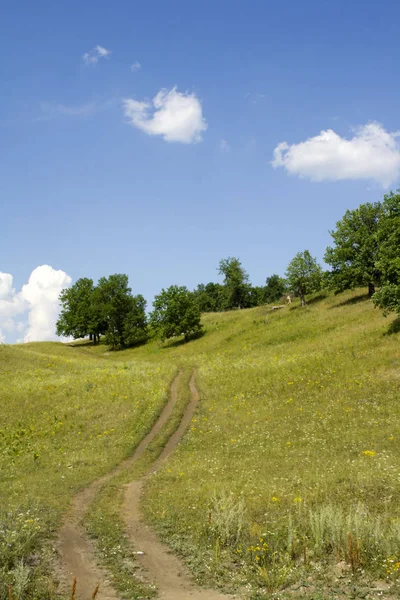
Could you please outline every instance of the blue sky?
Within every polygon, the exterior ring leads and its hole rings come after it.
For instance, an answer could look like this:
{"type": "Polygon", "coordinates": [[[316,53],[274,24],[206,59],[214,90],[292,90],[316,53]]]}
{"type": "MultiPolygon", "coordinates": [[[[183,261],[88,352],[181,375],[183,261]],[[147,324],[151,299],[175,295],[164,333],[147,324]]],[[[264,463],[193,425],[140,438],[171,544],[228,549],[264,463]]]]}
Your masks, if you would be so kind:
{"type": "Polygon", "coordinates": [[[0,340],[39,339],[52,335],[58,288],[83,276],[97,278],[117,272],[128,273],[134,293],[141,293],[149,300],[162,288],[174,283],[190,287],[216,279],[219,259],[238,255],[254,284],[262,285],[269,274],[283,273],[294,254],[307,248],[322,261],[330,230],[346,209],[381,199],[386,190],[398,188],[400,157],[397,133],[400,128],[398,68],[400,3],[393,1],[358,1],[290,0],[286,2],[214,0],[195,3],[172,0],[147,3],[122,0],[116,4],[100,0],[81,2],[22,1],[3,4],[0,15],[1,79],[0,166],[0,340]]]}

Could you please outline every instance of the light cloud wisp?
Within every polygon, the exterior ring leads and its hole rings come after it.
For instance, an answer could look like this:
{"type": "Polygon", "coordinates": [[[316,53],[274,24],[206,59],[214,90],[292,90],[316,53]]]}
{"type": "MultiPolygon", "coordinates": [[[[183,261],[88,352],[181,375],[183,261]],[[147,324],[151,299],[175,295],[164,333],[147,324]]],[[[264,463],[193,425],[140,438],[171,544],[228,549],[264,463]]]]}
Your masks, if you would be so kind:
{"type": "Polygon", "coordinates": [[[86,65],[96,65],[100,58],[105,58],[110,57],[111,51],[97,44],[94,48],[82,55],[83,60],[86,65]]]}

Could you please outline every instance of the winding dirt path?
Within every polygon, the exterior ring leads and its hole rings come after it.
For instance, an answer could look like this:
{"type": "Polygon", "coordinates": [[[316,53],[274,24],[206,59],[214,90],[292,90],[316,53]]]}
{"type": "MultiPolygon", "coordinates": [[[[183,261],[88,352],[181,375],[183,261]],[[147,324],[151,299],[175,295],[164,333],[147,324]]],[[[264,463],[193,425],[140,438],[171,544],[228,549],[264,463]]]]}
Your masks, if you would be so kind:
{"type": "Polygon", "coordinates": [[[160,541],[153,529],[146,525],[142,520],[142,515],[140,509],[140,501],[144,482],[150,475],[156,471],[163,461],[169,457],[176,447],[184,434],[195,412],[199,399],[199,394],[195,384],[195,377],[193,372],[190,382],[190,388],[191,398],[179,427],[170,438],[159,457],[151,467],[146,475],[139,480],[131,483],[127,486],[123,506],[123,516],[129,538],[136,548],[145,554],[138,556],[138,560],[147,572],[148,578],[157,584],[160,599],[165,600],[225,600],[229,597],[233,600],[234,596],[228,596],[209,589],[200,589],[195,587],[188,571],[178,557],[174,555],[166,545],[160,541]]]}
{"type": "MultiPolygon", "coordinates": [[[[223,595],[213,590],[199,589],[195,587],[187,570],[178,558],[172,554],[168,547],[161,543],[154,531],[142,522],[139,504],[144,482],[175,449],[186,430],[195,412],[199,398],[193,373],[190,382],[190,390],[191,398],[178,428],[171,436],[157,460],[151,466],[145,476],[127,486],[122,509],[128,535],[136,548],[144,552],[138,559],[147,572],[149,580],[157,583],[161,600],[232,600],[236,597],[223,595]]],[[[77,580],[77,596],[85,600],[89,600],[95,587],[100,584],[96,600],[118,600],[118,596],[111,584],[106,572],[97,563],[93,544],[86,534],[81,524],[84,517],[100,488],[114,476],[129,468],[133,462],[139,459],[170,417],[177,400],[177,393],[181,372],[174,379],[171,387],[170,398],[152,429],[142,440],[131,457],[125,460],[110,472],[95,481],[76,495],[59,532],[57,547],[60,559],[59,571],[62,584],[69,586],[75,576],[77,580]]]]}
{"type": "Polygon", "coordinates": [[[177,391],[181,374],[179,373],[174,380],[171,387],[170,398],[157,421],[149,433],[142,440],[131,457],[126,459],[110,472],[95,481],[76,495],[60,529],[56,546],[60,559],[60,564],[58,568],[60,580],[64,587],[70,586],[75,576],[77,580],[77,595],[83,598],[90,598],[95,587],[100,583],[100,588],[96,600],[118,600],[118,596],[110,583],[106,572],[97,565],[93,544],[86,534],[81,524],[85,514],[89,508],[100,488],[114,476],[128,468],[142,456],[148,446],[160,431],[171,415],[177,400],[177,391]]]}

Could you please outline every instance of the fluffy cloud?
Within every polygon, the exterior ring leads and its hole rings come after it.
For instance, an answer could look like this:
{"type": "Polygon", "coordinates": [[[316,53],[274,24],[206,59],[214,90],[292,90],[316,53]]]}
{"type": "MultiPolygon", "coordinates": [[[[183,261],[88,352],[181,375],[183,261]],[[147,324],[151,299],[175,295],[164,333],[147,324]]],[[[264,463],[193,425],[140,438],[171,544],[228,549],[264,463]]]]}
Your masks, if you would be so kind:
{"type": "Polygon", "coordinates": [[[168,142],[194,143],[202,141],[201,133],[207,129],[207,124],[202,114],[202,106],[195,94],[186,94],[178,92],[176,86],[169,91],[164,89],[160,90],[151,102],[141,102],[126,98],[123,102],[125,116],[133,126],[150,135],[160,135],[168,142]]]}
{"type": "Polygon", "coordinates": [[[331,180],[359,179],[374,180],[386,187],[400,176],[400,150],[397,140],[399,132],[387,132],[379,123],[373,122],[358,128],[351,139],[342,138],[331,129],[322,132],[318,135],[300,143],[290,145],[286,142],[281,143],[274,149],[274,158],[271,163],[274,168],[283,167],[290,173],[309,178],[314,181],[331,180]]]}
{"type": "Polygon", "coordinates": [[[107,58],[111,53],[111,51],[99,45],[97,45],[91,50],[85,53],[82,58],[86,65],[93,65],[97,64],[97,63],[100,58],[107,58]]]}
{"type": "MultiPolygon", "coordinates": [[[[55,325],[59,310],[59,295],[62,289],[69,286],[72,280],[63,270],[55,270],[47,265],[42,265],[32,271],[28,283],[23,286],[19,293],[13,287],[13,278],[11,274],[0,273],[0,331],[18,330],[21,334],[24,330],[24,342],[35,341],[52,340],[57,339],[55,332],[55,325]],[[28,314],[28,323],[26,327],[21,321],[17,323],[12,318],[19,314],[28,314]]],[[[0,341],[6,341],[3,332],[0,336],[0,341]]]]}
{"type": "Polygon", "coordinates": [[[131,72],[135,72],[141,69],[141,63],[140,63],[137,61],[135,61],[131,66],[130,68],[131,72]]]}
{"type": "Polygon", "coordinates": [[[22,313],[25,309],[23,301],[19,294],[18,295],[13,287],[13,278],[11,274],[4,273],[0,272],[0,326],[5,329],[4,324],[9,322],[10,319],[16,315],[22,313]]]}

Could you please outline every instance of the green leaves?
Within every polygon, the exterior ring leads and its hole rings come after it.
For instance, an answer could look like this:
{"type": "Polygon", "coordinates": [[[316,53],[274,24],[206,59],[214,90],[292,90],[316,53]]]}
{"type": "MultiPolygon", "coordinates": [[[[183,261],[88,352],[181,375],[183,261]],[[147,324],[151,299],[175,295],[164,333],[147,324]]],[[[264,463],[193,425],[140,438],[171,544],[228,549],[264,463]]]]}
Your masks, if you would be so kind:
{"type": "Polygon", "coordinates": [[[115,274],[108,277],[102,277],[96,287],[91,279],[81,278],[71,288],[63,290],[60,296],[62,310],[57,325],[57,335],[72,335],[75,339],[87,336],[93,336],[95,343],[101,334],[105,334],[106,343],[113,349],[119,349],[147,340],[147,321],[145,312],[146,302],[142,295],[133,296],[128,283],[128,276],[124,274],[115,274]]]}
{"type": "Polygon", "coordinates": [[[328,286],[338,291],[342,291],[360,286],[369,286],[372,295],[375,285],[379,285],[381,274],[376,262],[379,244],[377,236],[382,210],[382,203],[372,203],[361,204],[357,209],[347,211],[341,220],[337,222],[335,231],[330,232],[335,245],[326,249],[324,260],[328,264],[333,268],[328,277],[328,286]]]}
{"type": "Polygon", "coordinates": [[[289,287],[294,293],[296,295],[300,297],[303,306],[305,303],[305,295],[317,291],[321,288],[322,276],[322,270],[316,259],[312,257],[309,251],[305,250],[306,251],[297,253],[288,266],[286,274],[289,287]]]}
{"type": "Polygon", "coordinates": [[[177,336],[184,335],[186,342],[191,335],[202,332],[202,326],[200,320],[200,311],[193,294],[184,286],[179,287],[173,284],[167,290],[163,289],[160,294],[156,296],[153,303],[154,309],[151,314],[150,321],[153,328],[160,336],[162,340],[168,339],[177,336]]]}
{"type": "Polygon", "coordinates": [[[390,312],[396,312],[400,315],[400,193],[395,194],[391,193],[385,197],[382,207],[382,213],[377,234],[377,241],[379,249],[377,253],[377,267],[381,273],[382,285],[380,290],[374,294],[373,299],[374,304],[383,309],[385,315],[390,312]]]}

